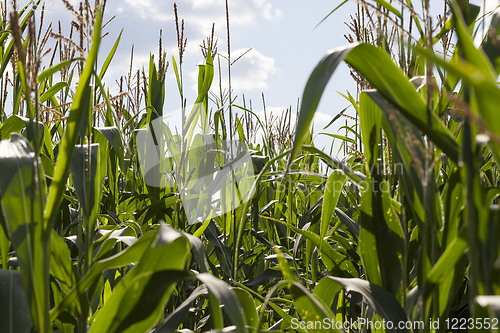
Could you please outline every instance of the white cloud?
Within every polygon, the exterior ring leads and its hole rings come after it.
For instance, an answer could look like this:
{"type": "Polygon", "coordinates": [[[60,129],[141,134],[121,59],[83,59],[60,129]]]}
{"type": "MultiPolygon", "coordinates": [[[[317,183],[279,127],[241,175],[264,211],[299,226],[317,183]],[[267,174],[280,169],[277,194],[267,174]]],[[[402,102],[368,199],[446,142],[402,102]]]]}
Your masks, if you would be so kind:
{"type": "MultiPolygon", "coordinates": [[[[215,22],[215,38],[219,40],[219,50],[226,49],[226,23],[225,0],[177,0],[179,20],[185,19],[185,30],[184,35],[188,40],[186,54],[190,55],[199,54],[201,41],[211,34],[213,25],[215,22]]],[[[169,29],[173,28],[174,13],[173,8],[174,1],[137,0],[125,0],[114,8],[114,13],[140,19],[130,21],[130,27],[138,27],[134,30],[139,31],[148,27],[153,27],[168,21],[169,29]]],[[[231,27],[246,26],[257,23],[259,19],[264,20],[276,19],[282,17],[282,12],[271,4],[271,0],[231,0],[229,4],[230,20],[231,27]]],[[[174,32],[165,36],[168,40],[163,43],[168,50],[176,50],[175,29],[167,31],[174,32]]],[[[162,26],[166,32],[168,27],[162,26]]]]}
{"type": "MultiPolygon", "coordinates": [[[[244,25],[252,22],[259,16],[269,19],[281,17],[282,13],[280,10],[273,7],[269,0],[234,0],[230,2],[230,17],[234,24],[239,25],[244,25]]],[[[124,6],[117,7],[117,11],[121,12],[126,10],[134,13],[143,19],[165,21],[173,19],[172,9],[173,7],[173,2],[159,2],[152,0],[124,0],[124,6]]],[[[183,3],[190,5],[192,12],[188,13],[188,17],[193,18],[193,23],[202,22],[209,20],[210,22],[217,21],[225,21],[225,0],[182,0],[178,2],[180,8],[183,3]]],[[[179,16],[187,15],[179,8],[179,16]]]]}
{"type": "Polygon", "coordinates": [[[124,2],[125,6],[121,6],[116,9],[119,13],[126,11],[130,11],[136,14],[142,19],[146,20],[167,21],[173,19],[172,9],[171,5],[170,7],[164,2],[160,2],[152,0],[125,0],[124,2]]]}
{"type": "MultiPolygon", "coordinates": [[[[274,9],[269,0],[233,0],[229,2],[230,16],[238,22],[248,22],[253,20],[257,16],[262,16],[269,19],[281,15],[281,11],[274,9]]],[[[183,1],[191,4],[193,10],[203,10],[203,12],[212,11],[225,14],[225,0],[185,0],[183,1]]]]}
{"type": "MultiPolygon", "coordinates": [[[[186,19],[186,23],[197,25],[200,33],[206,34],[211,28],[212,23],[215,22],[217,27],[221,29],[225,28],[225,0],[179,0],[179,16],[186,19]],[[189,6],[191,10],[187,12],[185,6],[189,6]]],[[[230,18],[231,24],[240,26],[252,23],[259,17],[263,17],[267,19],[279,18],[283,15],[280,10],[273,7],[269,0],[232,0],[229,4],[230,18]]],[[[125,0],[123,5],[116,8],[118,12],[128,11],[138,16],[142,19],[161,21],[166,21],[173,20],[173,2],[160,2],[152,0],[125,0]]]]}
{"type": "MultiPolygon", "coordinates": [[[[275,61],[273,58],[265,56],[255,49],[252,49],[236,62],[231,68],[231,85],[233,90],[236,94],[253,90],[263,91],[269,87],[267,82],[270,76],[276,72],[275,61]]],[[[222,89],[228,89],[227,70],[227,61],[221,58],[222,82],[222,89]]],[[[197,92],[197,86],[198,70],[189,71],[189,76],[193,83],[191,88],[197,92]]],[[[212,86],[212,90],[218,90],[219,84],[218,68],[216,66],[214,80],[212,86]]],[[[232,59],[236,59],[246,51],[246,48],[233,51],[231,55],[232,59]]],[[[214,65],[217,66],[217,60],[214,65]]]]}
{"type": "Polygon", "coordinates": [[[318,112],[315,113],[314,118],[314,123],[319,125],[319,124],[323,125],[327,124],[332,120],[334,116],[323,113],[318,111],[318,112]]]}
{"type": "MultiPolygon", "coordinates": [[[[272,75],[276,72],[275,61],[273,58],[264,56],[256,50],[252,49],[235,63],[232,68],[232,84],[235,90],[247,91],[256,89],[259,90],[263,90],[268,88],[267,81],[270,75],[272,75]]],[[[239,49],[232,52],[233,59],[236,59],[240,55],[247,50],[239,49]]]]}

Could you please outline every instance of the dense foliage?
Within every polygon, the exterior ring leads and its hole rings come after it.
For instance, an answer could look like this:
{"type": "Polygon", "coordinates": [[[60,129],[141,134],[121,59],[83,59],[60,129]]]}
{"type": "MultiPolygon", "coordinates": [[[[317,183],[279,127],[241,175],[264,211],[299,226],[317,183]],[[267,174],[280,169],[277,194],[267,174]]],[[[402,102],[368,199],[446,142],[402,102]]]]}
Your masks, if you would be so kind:
{"type": "Polygon", "coordinates": [[[119,36],[99,69],[97,65],[103,22],[102,6],[85,3],[77,10],[67,4],[76,17],[73,39],[52,33],[57,43],[51,52],[43,50],[52,32],[37,31],[33,4],[9,16],[3,8],[3,28],[0,34],[0,73],[3,90],[0,117],[0,258],[0,332],[144,332],[257,331],[342,332],[337,323],[354,323],[350,332],[399,332],[498,331],[500,314],[500,217],[498,208],[500,147],[499,88],[496,81],[500,70],[500,14],[494,12],[486,38],[476,48],[473,41],[483,22],[478,7],[462,0],[446,1],[445,11],[434,28],[426,0],[419,15],[410,0],[403,2],[361,1],[351,25],[350,45],[329,52],[314,69],[305,88],[295,129],[289,112],[275,124],[232,100],[232,90],[213,93],[214,59],[220,59],[212,34],[203,45],[204,65],[199,66],[198,96],[189,109],[183,95],[182,60],[185,44],[182,23],[177,22],[179,55],[170,59],[177,81],[184,120],[180,135],[161,124],[165,97],[166,53],[160,49],[157,61],[151,56],[148,72],[130,73],[120,81],[120,94],[110,97],[104,78],[120,40],[119,36]],[[348,134],[329,133],[333,139],[343,141],[345,156],[340,161],[314,146],[310,125],[325,86],[341,61],[350,65],[359,90],[345,96],[356,110],[355,124],[343,127],[348,134]],[[157,133],[158,168],[147,169],[141,135],[157,133]],[[219,200],[206,206],[206,197],[220,192],[219,200]],[[48,69],[41,69],[41,58],[52,55],[48,69]],[[237,169],[244,155],[250,158],[246,169],[237,169]],[[368,321],[393,324],[369,328],[368,321]],[[239,155],[230,150],[237,137],[239,155]],[[423,326],[398,326],[423,321],[423,326]],[[259,127],[264,135],[255,140],[259,127]],[[11,63],[11,80],[6,71],[11,63]]]}

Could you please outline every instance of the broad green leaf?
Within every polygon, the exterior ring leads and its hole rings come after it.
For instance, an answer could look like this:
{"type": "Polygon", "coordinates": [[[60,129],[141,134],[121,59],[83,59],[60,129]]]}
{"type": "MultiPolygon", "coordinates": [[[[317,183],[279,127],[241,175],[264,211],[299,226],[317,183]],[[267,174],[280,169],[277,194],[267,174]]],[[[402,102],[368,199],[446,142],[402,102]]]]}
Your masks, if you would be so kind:
{"type": "Polygon", "coordinates": [[[42,235],[42,209],[44,205],[45,192],[44,183],[40,182],[41,172],[35,161],[35,154],[28,141],[20,135],[12,134],[10,139],[0,141],[0,169],[9,177],[0,177],[0,202],[8,235],[18,258],[24,285],[29,302],[34,326],[41,332],[49,331],[48,305],[49,300],[48,289],[49,280],[48,240],[42,235]]]}
{"type": "Polygon", "coordinates": [[[110,127],[95,128],[98,131],[103,135],[104,135],[114,149],[115,153],[119,160],[120,165],[120,169],[124,172],[124,146],[122,142],[120,133],[119,129],[115,126],[110,127]]]}
{"type": "Polygon", "coordinates": [[[396,15],[397,17],[401,18],[401,13],[389,3],[387,1],[383,0],[372,0],[374,1],[378,4],[382,6],[384,8],[396,15]]]}
{"type": "Polygon", "coordinates": [[[151,328],[160,318],[163,307],[167,301],[176,283],[191,276],[189,272],[182,270],[160,270],[146,271],[131,278],[126,280],[122,280],[117,286],[111,297],[100,311],[95,321],[91,326],[89,333],[96,332],[103,332],[103,326],[106,332],[145,332],[151,328]],[[111,305],[115,308],[111,310],[111,305]]]}
{"type": "Polygon", "coordinates": [[[402,267],[401,259],[404,251],[403,234],[398,218],[392,209],[390,202],[390,194],[388,190],[389,185],[386,181],[382,181],[380,176],[373,172],[371,177],[366,181],[367,185],[361,200],[361,208],[360,223],[361,227],[359,239],[359,252],[368,281],[385,288],[397,296],[401,287],[402,267]]]}
{"type": "Polygon", "coordinates": [[[428,111],[425,103],[402,72],[392,61],[389,55],[372,45],[366,44],[353,44],[348,46],[330,51],[320,62],[310,76],[303,94],[293,146],[293,149],[288,161],[288,169],[298,152],[309,130],[310,125],[325,87],[339,63],[344,60],[368,80],[371,85],[375,88],[405,116],[434,141],[436,145],[454,161],[458,162],[458,146],[451,134],[443,125],[438,117],[433,113],[428,111]]]}
{"type": "MultiPolygon", "coordinates": [[[[86,59],[82,58],[72,58],[74,59],[67,60],[60,63],[44,71],[38,75],[38,82],[41,82],[48,78],[59,71],[63,68],[70,65],[72,63],[76,61],[83,61],[86,59]]],[[[91,58],[89,56],[89,58],[87,60],[91,58]]],[[[100,31],[100,26],[99,29],[100,31]]]]}
{"type": "Polygon", "coordinates": [[[32,323],[30,315],[30,309],[23,286],[21,271],[0,269],[0,331],[3,333],[30,333],[32,330],[32,323]]]}
{"type": "Polygon", "coordinates": [[[429,111],[427,105],[408,80],[401,70],[393,62],[388,54],[372,45],[366,44],[360,44],[346,56],[345,61],[369,81],[372,87],[378,90],[385,98],[426,135],[451,159],[456,162],[458,161],[458,146],[452,135],[442,123],[435,113],[429,111]]]}
{"type": "Polygon", "coordinates": [[[168,315],[164,322],[155,329],[154,333],[171,333],[175,332],[185,319],[189,312],[191,306],[195,299],[201,295],[204,295],[208,293],[208,289],[205,285],[201,285],[192,292],[189,296],[181,305],[176,307],[174,311],[168,315]]]}
{"type": "Polygon", "coordinates": [[[210,292],[217,300],[223,307],[224,311],[230,319],[232,323],[236,325],[236,330],[238,333],[242,333],[246,332],[244,319],[240,309],[238,298],[227,283],[223,281],[208,273],[203,273],[196,276],[196,278],[206,285],[210,292]]]}
{"type": "Polygon", "coordinates": [[[17,115],[11,115],[5,122],[0,129],[0,139],[7,139],[9,138],[11,133],[20,133],[23,128],[25,128],[25,123],[21,117],[17,115]]]}
{"type": "Polygon", "coordinates": [[[0,251],[2,268],[7,270],[7,265],[9,256],[9,252],[11,245],[10,239],[9,239],[6,231],[7,229],[6,223],[5,223],[1,205],[0,206],[0,251]]]}
{"type": "Polygon", "coordinates": [[[377,163],[379,151],[380,126],[382,113],[378,106],[366,93],[362,92],[359,98],[359,118],[365,157],[366,157],[369,167],[377,163]]]}
{"type": "MultiPolygon", "coordinates": [[[[294,304],[298,311],[302,320],[306,322],[314,322],[318,321],[322,323],[324,319],[330,319],[334,317],[330,309],[326,307],[303,286],[296,279],[282,254],[276,246],[275,250],[277,254],[279,266],[283,274],[285,282],[289,282],[288,286],[294,299],[294,304]]],[[[324,330],[314,327],[307,327],[309,332],[323,332],[324,330]]],[[[332,328],[332,332],[338,332],[333,326],[332,328]]]]}
{"type": "Polygon", "coordinates": [[[347,177],[342,170],[334,170],[329,177],[326,183],[324,194],[322,210],[321,217],[321,225],[320,238],[322,243],[327,235],[331,220],[336,207],[343,187],[347,180],[347,177]]]}
{"type": "Polygon", "coordinates": [[[394,330],[388,330],[388,332],[408,332],[408,330],[399,328],[398,325],[401,322],[406,323],[408,319],[405,312],[397,300],[391,293],[384,289],[367,281],[355,278],[351,279],[330,276],[323,278],[333,280],[345,289],[349,291],[354,291],[362,294],[371,309],[381,317],[387,321],[394,323],[394,330]]]}
{"type": "Polygon", "coordinates": [[[331,279],[323,278],[318,283],[315,287],[313,293],[314,296],[323,302],[323,303],[327,308],[331,308],[334,300],[338,292],[342,287],[337,283],[331,279]]]}
{"type": "Polygon", "coordinates": [[[252,327],[247,331],[252,332],[256,331],[258,324],[259,320],[256,308],[256,305],[252,297],[248,292],[243,289],[239,288],[232,288],[233,292],[235,293],[239,300],[242,307],[242,313],[244,314],[246,325],[252,327]]]}
{"type": "Polygon", "coordinates": [[[153,121],[157,116],[163,116],[163,109],[165,94],[165,83],[164,78],[160,78],[159,74],[157,71],[152,55],[150,55],[149,68],[149,81],[148,88],[147,92],[146,105],[153,108],[155,112],[152,117],[153,121]]]}
{"type": "Polygon", "coordinates": [[[330,51],[319,63],[313,71],[309,78],[303,93],[297,124],[296,132],[293,144],[293,149],[289,157],[288,164],[288,168],[290,168],[292,162],[298,153],[301,146],[309,131],[309,127],[315,113],[324,90],[330,78],[340,63],[346,56],[357,44],[353,44],[330,51]]]}
{"type": "Polygon", "coordinates": [[[294,304],[297,309],[302,321],[306,322],[310,326],[315,326],[314,323],[318,321],[322,323],[322,329],[314,327],[310,327],[306,326],[307,331],[311,333],[320,332],[343,332],[332,325],[329,325],[333,327],[329,327],[323,323],[331,323],[334,316],[330,309],[324,307],[321,301],[320,301],[309,291],[301,284],[297,282],[290,282],[290,289],[294,300],[294,304]]]}
{"type": "Polygon", "coordinates": [[[452,270],[459,259],[463,256],[466,251],[468,247],[468,243],[465,237],[466,229],[464,228],[451,242],[446,248],[439,259],[428,274],[427,274],[425,282],[427,287],[424,292],[428,293],[446,278],[446,275],[452,270]]]}
{"type": "MultiPolygon", "coordinates": [[[[341,276],[352,277],[357,277],[358,274],[354,266],[348,258],[342,254],[334,250],[330,244],[321,241],[320,237],[316,234],[309,231],[303,230],[280,220],[274,219],[270,219],[276,222],[280,223],[305,237],[313,243],[320,251],[322,260],[331,272],[341,276]]],[[[261,216],[262,218],[266,218],[265,216],[261,216]]]]}
{"type": "Polygon", "coordinates": [[[94,262],[87,273],[82,277],[77,286],[70,291],[64,299],[52,309],[50,313],[52,322],[54,320],[74,302],[75,302],[79,295],[85,293],[95,281],[105,270],[124,266],[139,262],[144,253],[150,248],[156,236],[156,232],[148,232],[142,237],[132,246],[110,257],[94,262]]]}
{"type": "Polygon", "coordinates": [[[66,292],[75,287],[76,279],[77,281],[76,274],[73,264],[71,260],[70,252],[64,240],[60,238],[58,234],[53,230],[51,241],[51,251],[50,272],[53,278],[57,279],[62,289],[66,292]]]}
{"type": "Polygon", "coordinates": [[[477,67],[481,72],[484,75],[489,79],[496,79],[495,71],[493,67],[482,50],[475,47],[471,36],[456,0],[451,2],[451,7],[453,11],[453,18],[455,22],[455,28],[458,38],[459,45],[463,53],[463,57],[470,63],[477,67]]]}
{"type": "Polygon", "coordinates": [[[57,83],[51,87],[40,96],[40,98],[39,102],[42,103],[43,103],[52,97],[63,88],[69,87],[69,85],[65,82],[59,82],[57,83]]]}
{"type": "Polygon", "coordinates": [[[89,219],[92,211],[96,203],[96,196],[98,196],[97,188],[99,187],[95,177],[99,172],[98,168],[99,144],[84,144],[76,146],[72,157],[71,168],[71,174],[76,193],[84,215],[89,219]]]}
{"type": "Polygon", "coordinates": [[[205,249],[203,243],[199,238],[188,233],[183,233],[184,236],[187,237],[192,246],[192,251],[195,258],[198,264],[199,270],[202,273],[208,273],[209,271],[207,259],[205,253],[205,249]]]}
{"type": "Polygon", "coordinates": [[[207,50],[207,54],[206,65],[199,65],[198,82],[198,95],[194,105],[188,117],[183,129],[183,136],[187,134],[187,145],[191,145],[191,141],[193,137],[193,134],[199,118],[201,118],[201,126],[203,134],[208,134],[208,121],[207,114],[208,116],[207,99],[208,93],[212,84],[214,73],[214,67],[210,47],[207,50]]]}
{"type": "Polygon", "coordinates": [[[153,327],[156,322],[160,319],[165,305],[173,291],[176,282],[192,275],[183,269],[189,249],[188,240],[177,231],[167,226],[163,223],[158,230],[156,239],[144,253],[136,266],[128,272],[116,287],[111,296],[97,314],[89,332],[145,332],[153,327]]]}

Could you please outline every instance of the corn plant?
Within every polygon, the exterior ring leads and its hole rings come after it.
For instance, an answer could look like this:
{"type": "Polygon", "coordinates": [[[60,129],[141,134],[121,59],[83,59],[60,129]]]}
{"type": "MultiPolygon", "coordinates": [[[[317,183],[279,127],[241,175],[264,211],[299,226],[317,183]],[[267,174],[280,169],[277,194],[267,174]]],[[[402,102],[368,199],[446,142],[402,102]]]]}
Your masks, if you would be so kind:
{"type": "MultiPolygon", "coordinates": [[[[105,18],[105,3],[83,3],[77,8],[63,1],[75,18],[68,38],[50,26],[43,33],[34,20],[38,2],[6,17],[8,11],[2,6],[1,59],[0,170],[6,170],[0,178],[0,327],[2,332],[261,332],[413,332],[498,331],[499,282],[498,169],[500,126],[496,117],[499,13],[491,14],[491,25],[479,48],[472,43],[482,23],[479,7],[462,0],[444,2],[444,12],[433,26],[428,1],[423,0],[421,14],[410,1],[396,2],[360,1],[351,23],[350,45],[328,52],[313,71],[301,97],[296,128],[291,122],[291,107],[283,118],[258,118],[247,101],[236,101],[230,84],[231,58],[219,54],[213,31],[201,48],[204,63],[198,67],[198,95],[189,107],[183,85],[184,23],[174,5],[179,54],[170,58],[178,87],[183,123],[179,134],[164,123],[165,81],[169,63],[160,38],[158,57],[151,55],[147,70],[127,73],[118,81],[120,93],[111,97],[105,75],[118,48],[120,33],[99,69],[97,63],[105,18]],[[315,147],[310,125],[328,81],[342,61],[350,65],[358,90],[344,95],[355,111],[354,124],[342,127],[348,134],[325,133],[343,141],[344,156],[337,158],[315,147]],[[211,87],[218,66],[229,66],[229,91],[211,87]],[[48,68],[41,68],[43,56],[52,56],[48,68]],[[255,132],[263,128],[264,136],[257,144],[255,132]],[[44,50],[52,37],[54,49],[44,50]],[[10,92],[12,109],[5,102],[10,92]]],[[[225,2],[229,41],[229,1],[225,2]]],[[[346,115],[343,109],[329,125],[346,115]]]]}

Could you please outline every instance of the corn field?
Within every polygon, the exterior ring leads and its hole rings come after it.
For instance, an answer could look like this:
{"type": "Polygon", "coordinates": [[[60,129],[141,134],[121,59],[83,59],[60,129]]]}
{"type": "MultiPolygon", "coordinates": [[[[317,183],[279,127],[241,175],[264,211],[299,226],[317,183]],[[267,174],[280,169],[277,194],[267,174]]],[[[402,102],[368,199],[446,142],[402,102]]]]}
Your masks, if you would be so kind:
{"type": "MultiPolygon", "coordinates": [[[[359,0],[355,11],[346,23],[353,33],[346,35],[346,45],[328,52],[311,73],[300,99],[295,122],[290,108],[282,117],[260,117],[245,103],[237,103],[230,85],[231,52],[221,53],[213,32],[201,45],[197,100],[186,100],[183,81],[183,57],[187,42],[181,15],[174,6],[178,54],[167,58],[160,38],[158,54],[152,55],[147,69],[122,75],[119,94],[111,95],[106,75],[120,41],[119,35],[110,51],[100,48],[107,3],[83,1],[78,8],[63,0],[74,18],[69,35],[52,23],[46,28],[34,18],[44,8],[38,0],[11,12],[1,3],[0,62],[0,333],[205,332],[499,332],[500,322],[500,88],[497,81],[500,71],[500,11],[485,13],[468,1],[359,0]],[[358,89],[344,95],[354,111],[352,118],[340,109],[329,125],[348,117],[350,122],[329,137],[342,142],[343,156],[335,157],[316,147],[311,123],[326,86],[341,63],[348,64],[358,89]],[[178,131],[163,123],[165,102],[181,104],[182,126],[178,131]],[[166,73],[175,74],[179,96],[165,96],[166,73]],[[212,85],[222,66],[228,67],[229,90],[212,85]],[[437,18],[430,15],[430,6],[445,7],[437,18]]],[[[229,40],[229,7],[226,1],[229,40]]],[[[325,16],[335,17],[335,9],[325,16]]]]}

